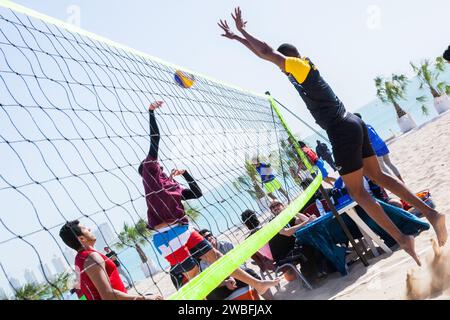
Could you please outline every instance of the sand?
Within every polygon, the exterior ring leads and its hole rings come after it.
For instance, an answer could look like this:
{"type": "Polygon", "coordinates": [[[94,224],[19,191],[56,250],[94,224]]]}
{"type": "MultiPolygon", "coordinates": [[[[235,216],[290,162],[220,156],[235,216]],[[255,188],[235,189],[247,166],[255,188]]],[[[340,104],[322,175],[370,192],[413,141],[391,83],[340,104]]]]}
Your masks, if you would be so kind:
{"type": "MultiPolygon", "coordinates": [[[[384,253],[377,257],[369,260],[370,265],[365,267],[359,262],[352,264],[349,269],[349,274],[345,276],[335,273],[320,281],[313,290],[306,289],[297,282],[290,282],[282,281],[282,289],[278,291],[273,290],[276,299],[290,299],[294,300],[313,299],[356,299],[361,300],[384,299],[388,300],[419,299],[450,299],[450,247],[449,243],[442,249],[437,259],[433,249],[432,240],[436,238],[434,232],[432,228],[416,237],[416,249],[424,263],[421,268],[417,267],[412,259],[404,252],[395,248],[393,253],[389,255],[384,253]]],[[[392,161],[399,169],[408,187],[415,192],[426,189],[430,190],[436,209],[448,216],[447,229],[450,225],[450,198],[448,192],[450,185],[450,112],[447,112],[412,131],[389,141],[392,161]]],[[[168,276],[162,272],[156,276],[159,288],[152,284],[151,278],[138,283],[136,287],[140,292],[155,292],[162,291],[166,297],[175,292],[174,288],[168,276]]],[[[243,239],[246,235],[240,231],[234,234],[239,239],[243,239]]]]}

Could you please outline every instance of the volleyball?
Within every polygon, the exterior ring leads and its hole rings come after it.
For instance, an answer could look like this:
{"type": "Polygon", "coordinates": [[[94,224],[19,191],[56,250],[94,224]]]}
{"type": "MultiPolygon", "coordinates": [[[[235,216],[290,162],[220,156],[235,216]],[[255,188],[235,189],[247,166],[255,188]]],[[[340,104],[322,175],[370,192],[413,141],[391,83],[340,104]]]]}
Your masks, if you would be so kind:
{"type": "Polygon", "coordinates": [[[179,85],[185,88],[189,88],[193,85],[195,80],[194,76],[185,72],[178,70],[177,70],[174,75],[175,82],[179,85]]]}

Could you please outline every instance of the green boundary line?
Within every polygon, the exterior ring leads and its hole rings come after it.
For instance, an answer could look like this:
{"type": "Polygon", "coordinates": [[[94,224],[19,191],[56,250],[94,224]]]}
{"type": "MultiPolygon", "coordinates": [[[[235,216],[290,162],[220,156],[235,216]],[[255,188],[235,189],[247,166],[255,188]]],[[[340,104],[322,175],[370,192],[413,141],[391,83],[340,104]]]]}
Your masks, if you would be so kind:
{"type": "Polygon", "coordinates": [[[284,128],[293,142],[295,149],[303,162],[307,168],[310,172],[315,173],[316,172],[303,152],[298,144],[297,140],[288,126],[281,113],[274,98],[271,96],[269,92],[266,92],[266,94],[270,103],[272,108],[275,112],[279,118],[284,128]]]}
{"type": "Polygon", "coordinates": [[[76,33],[82,36],[88,37],[94,40],[105,43],[105,44],[128,52],[135,55],[148,59],[175,69],[181,70],[213,82],[247,93],[249,93],[260,98],[265,98],[264,95],[247,90],[234,85],[229,84],[183,67],[170,63],[158,58],[121,44],[91,32],[87,31],[76,26],[46,15],[24,6],[20,5],[8,0],[0,0],[0,6],[4,7],[40,20],[64,29],[71,32],[76,33]]]}

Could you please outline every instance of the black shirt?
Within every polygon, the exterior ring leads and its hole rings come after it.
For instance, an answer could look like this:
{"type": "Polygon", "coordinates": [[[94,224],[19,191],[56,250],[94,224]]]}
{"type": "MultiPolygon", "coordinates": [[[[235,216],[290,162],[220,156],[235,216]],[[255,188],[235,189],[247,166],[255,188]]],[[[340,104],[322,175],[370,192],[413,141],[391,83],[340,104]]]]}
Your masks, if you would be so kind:
{"type": "Polygon", "coordinates": [[[321,76],[319,71],[309,58],[308,58],[298,60],[306,61],[311,67],[305,80],[300,84],[292,74],[288,74],[289,79],[299,93],[300,95],[317,124],[325,130],[335,123],[343,119],[346,112],[344,105],[336,95],[326,81],[321,76]]]}
{"type": "Polygon", "coordinates": [[[120,265],[120,263],[117,257],[117,255],[115,251],[111,250],[110,252],[105,254],[106,256],[107,257],[111,259],[115,264],[118,268],[120,265]],[[111,258],[113,258],[114,256],[115,260],[111,258]]]}

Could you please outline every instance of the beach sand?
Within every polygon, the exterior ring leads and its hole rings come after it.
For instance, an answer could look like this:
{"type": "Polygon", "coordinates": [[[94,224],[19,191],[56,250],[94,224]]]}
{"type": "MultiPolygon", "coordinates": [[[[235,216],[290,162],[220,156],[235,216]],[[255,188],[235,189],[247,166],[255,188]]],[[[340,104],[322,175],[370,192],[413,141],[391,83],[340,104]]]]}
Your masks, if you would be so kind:
{"type": "MultiPolygon", "coordinates": [[[[433,251],[431,241],[436,238],[434,232],[432,228],[416,237],[416,249],[422,260],[423,264],[421,268],[416,267],[414,261],[404,251],[393,248],[393,253],[389,255],[384,253],[377,257],[369,260],[370,265],[366,268],[359,261],[351,265],[347,276],[342,276],[338,273],[331,274],[317,284],[314,290],[309,290],[295,282],[282,281],[282,290],[275,293],[276,299],[356,299],[360,300],[383,299],[389,300],[416,299],[450,299],[450,276],[448,272],[450,268],[450,246],[448,242],[438,261],[433,261],[435,255],[433,251]],[[406,280],[410,272],[408,286],[406,280]]],[[[445,214],[450,219],[450,198],[448,192],[450,188],[450,111],[411,131],[389,142],[392,162],[398,167],[409,189],[416,192],[426,189],[430,191],[437,210],[445,214]]],[[[136,287],[140,292],[163,292],[165,297],[169,297],[175,290],[168,275],[161,273],[156,276],[158,284],[158,289],[150,278],[139,283],[136,287]]],[[[239,230],[228,240],[245,238],[245,234],[239,230]]],[[[450,225],[448,219],[447,229],[450,225]]]]}
{"type": "MultiPolygon", "coordinates": [[[[381,299],[385,300],[420,299],[450,299],[450,281],[448,273],[450,269],[450,246],[448,242],[444,249],[437,269],[432,262],[435,256],[431,242],[435,237],[435,231],[431,228],[416,237],[416,250],[420,255],[423,264],[422,268],[417,267],[412,259],[404,252],[395,248],[393,253],[389,255],[385,253],[369,260],[369,267],[365,267],[358,262],[350,266],[348,275],[343,277],[336,273],[331,275],[320,283],[319,287],[311,291],[295,288],[293,294],[286,292],[279,297],[285,299],[351,299],[364,300],[381,299]],[[412,271],[410,283],[413,290],[408,293],[407,274],[412,271]],[[433,290],[432,285],[441,287],[433,290]]],[[[393,140],[389,144],[391,159],[400,171],[409,189],[414,192],[429,189],[437,210],[447,215],[447,229],[450,229],[450,198],[448,192],[450,188],[450,112],[447,113],[426,123],[418,128],[393,140]]]]}

